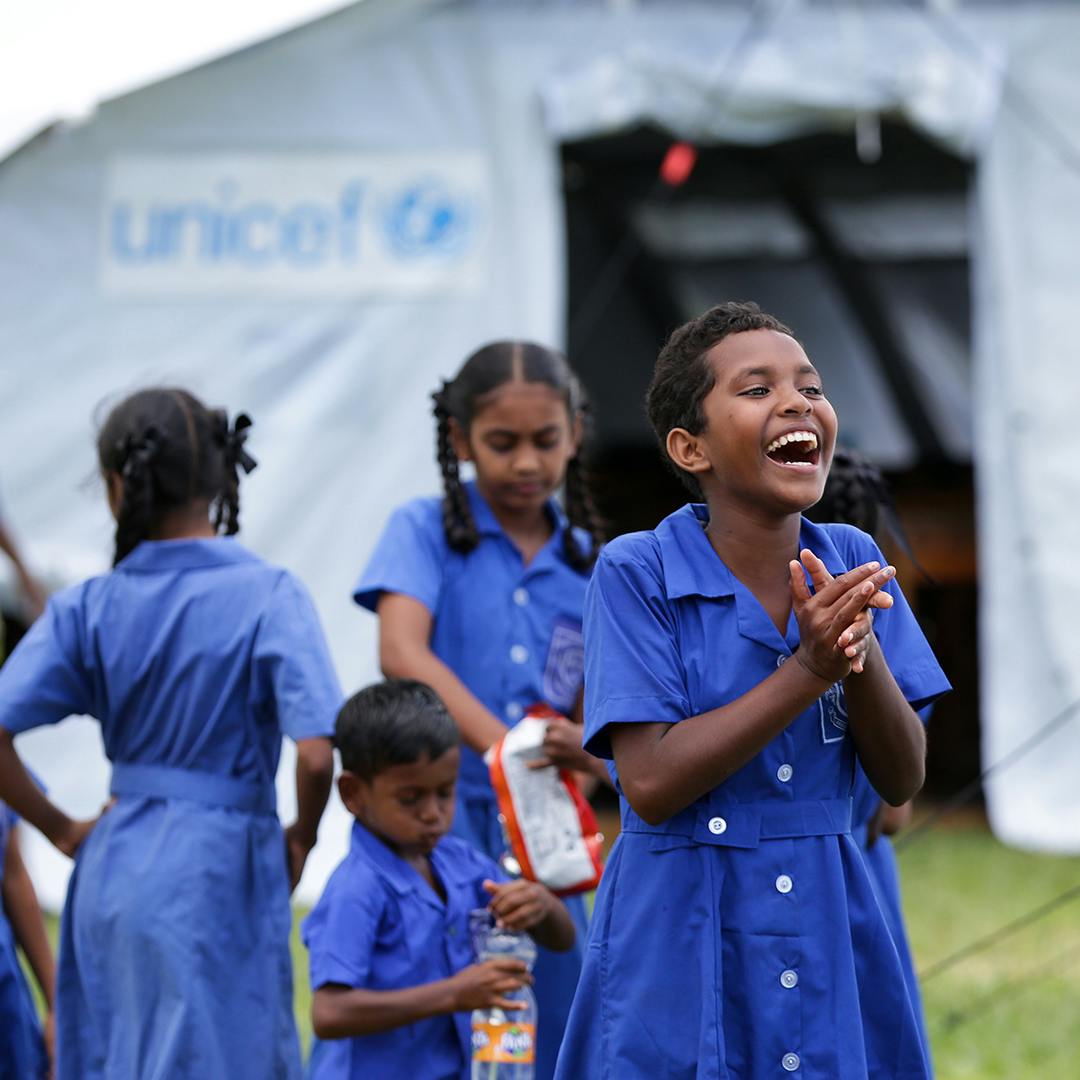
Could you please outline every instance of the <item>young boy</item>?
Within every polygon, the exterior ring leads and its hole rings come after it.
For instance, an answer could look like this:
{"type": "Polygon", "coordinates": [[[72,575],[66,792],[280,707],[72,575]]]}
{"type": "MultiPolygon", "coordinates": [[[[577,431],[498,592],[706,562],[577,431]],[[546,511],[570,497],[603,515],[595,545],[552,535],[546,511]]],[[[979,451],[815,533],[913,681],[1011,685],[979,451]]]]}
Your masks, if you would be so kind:
{"type": "Polygon", "coordinates": [[[573,947],[575,930],[565,906],[546,887],[524,880],[510,881],[494,862],[448,832],[452,821],[460,753],[458,729],[433,690],[420,682],[399,679],[372,685],[348,700],[337,717],[336,740],[344,768],[338,782],[341,799],[355,819],[350,852],[331,877],[321,899],[303,925],[303,938],[310,952],[315,1044],[309,1069],[312,1080],[358,1080],[374,1077],[411,1076],[434,1080],[467,1080],[470,1072],[471,1010],[490,1007],[521,1008],[504,996],[531,980],[523,963],[508,958],[475,963],[468,927],[469,910],[487,905],[502,926],[529,932],[540,944],[561,952],[573,947]]]}

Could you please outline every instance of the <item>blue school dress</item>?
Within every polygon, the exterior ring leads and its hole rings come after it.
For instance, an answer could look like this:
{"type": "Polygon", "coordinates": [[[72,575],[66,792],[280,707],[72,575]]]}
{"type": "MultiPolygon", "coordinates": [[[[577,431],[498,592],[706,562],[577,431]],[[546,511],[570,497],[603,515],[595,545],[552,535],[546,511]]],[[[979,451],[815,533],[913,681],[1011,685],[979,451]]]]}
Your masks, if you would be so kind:
{"type": "MultiPolygon", "coordinates": [[[[565,519],[555,502],[548,505],[555,527],[552,537],[527,566],[473,482],[465,485],[481,542],[467,555],[451,550],[445,538],[440,498],[417,499],[394,512],[354,590],[355,602],[374,612],[382,592],[403,593],[421,602],[433,615],[432,650],[493,714],[512,727],[530,705],[543,702],[566,714],[572,710],[583,680],[582,609],[588,575],[571,568],[563,554],[565,519]]],[[[569,897],[566,904],[577,926],[578,940],[572,951],[557,954],[541,947],[535,971],[538,1014],[537,1080],[550,1078],[581,967],[587,919],[582,897],[569,897]]],[[[463,745],[453,832],[497,860],[506,849],[487,768],[480,755],[463,745]]],[[[579,546],[589,545],[588,536],[578,531],[579,546]]]]}
{"type": "MultiPolygon", "coordinates": [[[[0,905],[0,1080],[32,1080],[45,1077],[48,1065],[41,1029],[29,987],[21,969],[12,928],[0,905]]],[[[8,840],[18,820],[14,812],[0,801],[0,885],[2,883],[8,840]]]]}
{"type": "MultiPolygon", "coordinates": [[[[880,803],[880,797],[869,781],[860,765],[856,764],[856,774],[853,801],[853,835],[862,853],[873,889],[873,896],[890,930],[915,1014],[926,1062],[927,1076],[932,1076],[932,1058],[920,987],[915,969],[904,919],[896,855],[890,837],[880,834],[872,845],[868,845],[868,826],[880,803]]],[[[920,711],[925,724],[929,717],[930,707],[920,711]]]]}
{"type": "Polygon", "coordinates": [[[269,566],[229,538],[142,542],[112,572],[57,594],[0,671],[0,724],[14,733],[83,713],[99,720],[117,802],[101,819],[77,854],[63,914],[57,984],[58,1080],[143,1080],[159,1078],[296,1078],[302,1072],[292,1008],[289,893],[282,830],[276,816],[274,783],[283,733],[298,739],[331,734],[341,695],[314,609],[304,589],[285,571],[269,566]]]}
{"type": "MultiPolygon", "coordinates": [[[[842,684],[837,684],[724,783],[660,825],[649,825],[621,798],[622,828],[598,891],[587,955],[556,1073],[564,1080],[663,1077],[668,1080],[750,1080],[791,1075],[809,1080],[925,1080],[926,1070],[914,1013],[891,936],[873,899],[863,859],[850,833],[854,746],[848,731],[842,684]]],[[[590,751],[610,759],[609,724],[678,722],[740,698],[790,658],[799,641],[794,616],[782,636],[758,602],[716,555],[705,534],[706,507],[687,506],[665,519],[655,531],[619,537],[600,556],[586,601],[586,737],[590,751]]],[[[949,687],[896,584],[889,583],[895,606],[876,615],[875,629],[891,669],[906,699],[921,706],[949,687]]],[[[880,555],[870,538],[849,526],[818,526],[803,520],[799,546],[812,549],[834,575],[880,555]]]]}
{"type": "MultiPolygon", "coordinates": [[[[453,835],[442,838],[431,854],[432,869],[446,892],[445,903],[419,873],[358,822],[353,825],[350,852],[333,873],[319,901],[302,926],[303,939],[309,950],[312,992],[328,984],[375,990],[405,989],[448,978],[476,961],[467,920],[472,909],[486,908],[492,897],[481,887],[484,880],[507,881],[507,876],[493,861],[453,835]]],[[[384,1032],[358,1037],[314,1042],[308,1073],[311,1080],[369,1080],[398,1077],[428,1080],[469,1080],[471,1065],[471,1014],[464,1012],[433,1017],[384,1032]]]]}

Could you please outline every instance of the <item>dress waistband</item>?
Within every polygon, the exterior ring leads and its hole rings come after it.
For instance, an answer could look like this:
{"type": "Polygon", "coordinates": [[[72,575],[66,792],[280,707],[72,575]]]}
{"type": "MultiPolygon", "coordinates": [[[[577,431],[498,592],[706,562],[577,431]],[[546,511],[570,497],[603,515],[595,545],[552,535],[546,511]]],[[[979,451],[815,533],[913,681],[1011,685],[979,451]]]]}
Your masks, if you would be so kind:
{"type": "Polygon", "coordinates": [[[851,831],[852,802],[850,798],[813,800],[795,802],[766,802],[741,804],[692,806],[657,826],[650,826],[639,818],[623,799],[623,832],[664,836],[680,836],[701,844],[742,848],[756,848],[761,841],[780,839],[844,834],[851,831]]]}
{"type": "Polygon", "coordinates": [[[276,814],[276,794],[273,784],[263,784],[238,778],[175,767],[125,763],[115,763],[113,769],[110,789],[113,796],[128,796],[152,798],[181,798],[219,807],[259,814],[276,814]]]}

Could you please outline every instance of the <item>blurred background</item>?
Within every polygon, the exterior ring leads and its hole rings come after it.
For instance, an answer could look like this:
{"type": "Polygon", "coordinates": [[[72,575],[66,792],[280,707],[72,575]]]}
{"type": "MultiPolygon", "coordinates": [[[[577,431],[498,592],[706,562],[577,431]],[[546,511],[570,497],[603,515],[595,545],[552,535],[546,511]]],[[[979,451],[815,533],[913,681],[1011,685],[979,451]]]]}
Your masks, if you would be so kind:
{"type": "MultiPolygon", "coordinates": [[[[163,5],[43,1],[16,12],[0,49],[0,508],[34,573],[52,589],[108,568],[112,531],[94,468],[93,431],[103,403],[148,383],[172,382],[257,420],[250,445],[261,467],[242,487],[243,542],[301,575],[315,596],[347,691],[375,678],[375,620],[350,604],[350,588],[393,505],[438,488],[428,394],[482,341],[513,335],[564,346],[592,396],[596,485],[610,534],[652,526],[684,498],[659,461],[640,403],[659,347],[673,327],[721,299],[753,299],[796,329],[839,412],[842,440],[886,471],[918,568],[902,547],[888,552],[955,690],[934,712],[923,817],[936,816],[900,855],[916,953],[926,965],[1077,888],[1080,845],[1080,622],[1078,470],[1069,458],[1080,391],[1075,323],[1080,251],[1080,10],[1075,3],[932,0],[655,0],[386,0],[163,5]]],[[[1079,1040],[1066,1017],[1080,995],[1080,917],[1063,900],[1046,918],[926,989],[941,1076],[1070,1076],[1079,1040]],[[964,1011],[990,994],[983,1021],[964,1011]]],[[[84,814],[104,801],[109,775],[92,722],[74,721],[19,742],[62,804],[84,814]]],[[[335,806],[300,890],[309,903],[345,847],[346,820],[335,806]]],[[[68,868],[40,842],[30,852],[43,900],[59,907],[68,868]]],[[[9,648],[29,618],[14,573],[0,584],[9,648]]],[[[286,758],[280,788],[283,816],[292,810],[286,758]]]]}

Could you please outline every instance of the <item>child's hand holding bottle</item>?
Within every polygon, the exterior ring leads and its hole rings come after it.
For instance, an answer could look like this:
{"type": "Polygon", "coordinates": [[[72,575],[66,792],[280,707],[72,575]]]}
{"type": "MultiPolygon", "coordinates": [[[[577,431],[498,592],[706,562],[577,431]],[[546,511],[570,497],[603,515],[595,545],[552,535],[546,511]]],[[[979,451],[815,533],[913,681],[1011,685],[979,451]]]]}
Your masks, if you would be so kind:
{"type": "Polygon", "coordinates": [[[525,999],[513,999],[507,996],[532,983],[533,978],[524,962],[508,956],[482,960],[458,971],[450,980],[454,1002],[452,1011],[472,1011],[482,1009],[500,1008],[506,1011],[525,1009],[525,999]]]}

